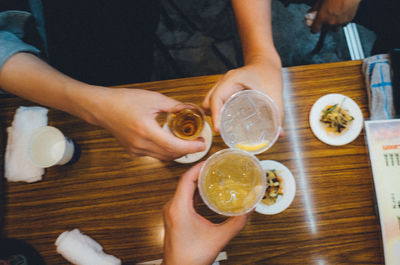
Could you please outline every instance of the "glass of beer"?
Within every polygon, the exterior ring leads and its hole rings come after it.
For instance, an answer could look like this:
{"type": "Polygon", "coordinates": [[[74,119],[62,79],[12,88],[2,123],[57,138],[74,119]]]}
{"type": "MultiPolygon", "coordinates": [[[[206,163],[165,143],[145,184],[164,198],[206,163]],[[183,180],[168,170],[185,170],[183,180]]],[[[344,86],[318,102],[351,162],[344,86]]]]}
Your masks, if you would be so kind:
{"type": "Polygon", "coordinates": [[[177,105],[173,110],[168,113],[167,119],[167,123],[168,127],[173,134],[177,137],[186,140],[193,140],[197,138],[203,130],[205,119],[205,115],[203,110],[198,106],[194,104],[190,103],[183,103],[177,105]]]}
{"type": "Polygon", "coordinates": [[[235,216],[247,213],[253,209],[260,201],[265,193],[266,185],[266,178],[258,159],[253,155],[247,152],[237,149],[224,149],[214,154],[207,159],[200,172],[198,183],[198,187],[202,198],[205,203],[210,209],[219,214],[229,216],[235,216]]]}

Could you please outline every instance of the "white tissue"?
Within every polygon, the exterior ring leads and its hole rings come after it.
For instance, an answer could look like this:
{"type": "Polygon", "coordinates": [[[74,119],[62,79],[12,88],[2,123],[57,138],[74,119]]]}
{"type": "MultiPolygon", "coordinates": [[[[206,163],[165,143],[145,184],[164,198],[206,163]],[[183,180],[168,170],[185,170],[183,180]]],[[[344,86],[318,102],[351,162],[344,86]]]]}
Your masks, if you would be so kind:
{"type": "Polygon", "coordinates": [[[39,127],[46,126],[48,122],[47,115],[48,109],[41,107],[19,107],[14,116],[12,126],[7,129],[8,137],[5,158],[5,176],[7,180],[15,182],[20,181],[31,182],[40,181],[45,170],[36,166],[30,161],[27,151],[28,142],[33,132],[39,127]]]}
{"type": "Polygon", "coordinates": [[[104,253],[101,245],[94,240],[88,236],[81,233],[78,229],[75,229],[71,231],[66,231],[59,235],[55,243],[57,247],[57,252],[63,256],[67,260],[72,263],[76,265],[121,265],[121,260],[111,255],[104,253]]]}

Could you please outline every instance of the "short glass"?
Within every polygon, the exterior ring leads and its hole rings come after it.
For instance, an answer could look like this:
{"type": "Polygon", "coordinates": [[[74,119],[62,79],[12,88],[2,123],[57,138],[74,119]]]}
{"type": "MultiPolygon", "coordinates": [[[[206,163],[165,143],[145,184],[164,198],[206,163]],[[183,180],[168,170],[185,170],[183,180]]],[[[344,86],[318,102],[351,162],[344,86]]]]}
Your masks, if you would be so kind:
{"type": "Polygon", "coordinates": [[[266,178],[259,161],[254,155],[238,149],[224,149],[214,154],[208,158],[202,167],[199,175],[198,184],[199,191],[202,198],[205,203],[210,209],[219,214],[229,216],[235,216],[242,215],[251,211],[261,200],[265,192],[266,186],[266,178]]]}
{"type": "Polygon", "coordinates": [[[177,137],[186,140],[193,140],[197,138],[201,133],[203,129],[205,120],[205,115],[203,110],[198,106],[194,104],[190,103],[182,103],[175,106],[173,110],[168,113],[167,120],[167,124],[170,131],[177,137]]]}
{"type": "Polygon", "coordinates": [[[225,103],[222,109],[220,127],[221,136],[226,144],[232,148],[237,148],[255,154],[259,154],[269,149],[275,143],[279,136],[281,119],[278,109],[276,105],[269,96],[259,91],[253,90],[243,90],[231,96],[225,103]]]}

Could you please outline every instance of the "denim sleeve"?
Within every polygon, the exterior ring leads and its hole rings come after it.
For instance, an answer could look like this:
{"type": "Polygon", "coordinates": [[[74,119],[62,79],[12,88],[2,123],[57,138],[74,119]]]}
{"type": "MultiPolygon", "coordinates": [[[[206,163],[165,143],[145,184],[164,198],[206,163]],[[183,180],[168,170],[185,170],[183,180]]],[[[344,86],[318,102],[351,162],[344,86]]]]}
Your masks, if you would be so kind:
{"type": "MultiPolygon", "coordinates": [[[[23,41],[25,27],[26,23],[31,16],[31,14],[27,12],[21,11],[6,11],[4,12],[0,12],[0,70],[6,61],[13,55],[20,52],[27,52],[39,55],[40,53],[39,49],[23,41]]],[[[0,93],[2,93],[1,88],[0,93]]]]}

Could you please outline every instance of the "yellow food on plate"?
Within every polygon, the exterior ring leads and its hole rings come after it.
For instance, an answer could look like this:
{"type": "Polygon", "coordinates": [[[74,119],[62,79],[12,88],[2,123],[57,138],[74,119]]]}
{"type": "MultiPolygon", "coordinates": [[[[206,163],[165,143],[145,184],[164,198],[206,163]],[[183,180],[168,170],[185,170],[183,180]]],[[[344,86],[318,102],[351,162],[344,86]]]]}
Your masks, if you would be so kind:
{"type": "Polygon", "coordinates": [[[262,201],[265,205],[269,206],[273,204],[277,201],[278,197],[283,195],[283,186],[281,177],[278,176],[275,170],[269,170],[266,172],[267,184],[267,185],[264,197],[263,197],[262,201]]]}
{"type": "Polygon", "coordinates": [[[354,119],[353,116],[350,115],[347,110],[343,109],[340,105],[336,104],[334,105],[327,105],[322,111],[320,121],[326,125],[325,129],[329,132],[333,132],[339,134],[340,134],[345,130],[347,129],[350,124],[354,119]]]}
{"type": "Polygon", "coordinates": [[[236,148],[251,152],[256,151],[257,151],[266,147],[269,143],[269,141],[264,141],[266,142],[256,143],[239,143],[235,144],[235,146],[236,148]]]}

